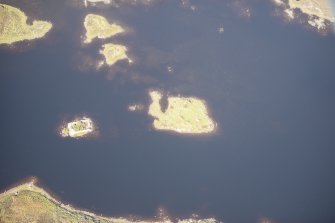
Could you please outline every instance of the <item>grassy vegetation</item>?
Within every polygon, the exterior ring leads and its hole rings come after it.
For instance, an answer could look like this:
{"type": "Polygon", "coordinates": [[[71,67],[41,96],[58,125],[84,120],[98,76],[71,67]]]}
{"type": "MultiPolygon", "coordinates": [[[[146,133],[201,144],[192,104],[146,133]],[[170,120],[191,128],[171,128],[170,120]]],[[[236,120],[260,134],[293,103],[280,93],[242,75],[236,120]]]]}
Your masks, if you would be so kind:
{"type": "Polygon", "coordinates": [[[30,183],[27,183],[12,189],[0,195],[0,222],[3,223],[71,223],[96,223],[127,222],[125,219],[114,219],[97,216],[88,212],[75,210],[69,206],[64,205],[54,199],[43,190],[30,183]]]}
{"type": "Polygon", "coordinates": [[[42,21],[33,21],[32,25],[27,25],[27,17],[20,9],[4,4],[0,4],[0,44],[11,44],[15,42],[26,40],[31,40],[41,38],[52,28],[52,24],[50,22],[42,21]]]}
{"type": "Polygon", "coordinates": [[[84,26],[86,30],[86,38],[84,42],[89,44],[92,40],[96,38],[105,39],[120,33],[124,32],[123,28],[121,26],[114,24],[110,24],[107,20],[107,19],[102,16],[94,14],[88,14],[85,18],[84,22],[84,26]]]}
{"type": "Polygon", "coordinates": [[[125,47],[126,46],[109,43],[108,44],[104,44],[102,47],[102,49],[100,52],[105,58],[106,64],[110,66],[116,63],[117,61],[125,59],[128,59],[129,62],[131,62],[126,53],[127,52],[127,48],[125,47]]]}
{"type": "Polygon", "coordinates": [[[156,91],[151,91],[150,94],[152,101],[151,105],[149,107],[149,114],[156,118],[155,119],[153,124],[156,129],[163,130],[170,130],[175,131],[181,133],[191,133],[195,134],[208,133],[214,131],[215,127],[214,121],[209,117],[206,106],[205,107],[205,102],[199,99],[191,97],[187,98],[179,97],[168,97],[168,106],[165,112],[162,112],[160,102],[162,95],[156,91]]]}
{"type": "Polygon", "coordinates": [[[86,130],[88,126],[89,125],[85,122],[80,120],[78,121],[76,121],[72,126],[71,124],[71,128],[75,130],[75,131],[79,131],[86,130]]]}
{"type": "MultiPolygon", "coordinates": [[[[36,186],[32,183],[26,183],[13,188],[6,192],[0,195],[0,222],[3,223],[172,223],[167,217],[160,220],[147,221],[135,220],[131,220],[124,218],[108,218],[96,215],[89,212],[77,210],[68,205],[65,205],[56,200],[52,197],[44,190],[36,186]]],[[[191,218],[189,219],[178,219],[174,222],[183,223],[216,223],[217,221],[213,218],[204,219],[191,218]]]]}

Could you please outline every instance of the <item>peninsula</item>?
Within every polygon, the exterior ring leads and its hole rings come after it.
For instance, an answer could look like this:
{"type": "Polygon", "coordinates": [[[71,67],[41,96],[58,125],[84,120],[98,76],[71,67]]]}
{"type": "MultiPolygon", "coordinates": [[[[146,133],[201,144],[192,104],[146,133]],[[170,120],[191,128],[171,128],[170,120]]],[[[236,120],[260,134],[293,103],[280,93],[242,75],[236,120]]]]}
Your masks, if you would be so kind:
{"type": "MultiPolygon", "coordinates": [[[[15,187],[1,194],[0,195],[0,223],[16,223],[20,222],[33,223],[46,223],[50,222],[69,223],[148,223],[173,223],[170,219],[166,218],[162,220],[147,221],[135,220],[123,218],[109,218],[97,215],[93,213],[76,209],[68,205],[66,205],[58,201],[43,189],[35,185],[33,180],[32,182],[25,183],[15,187]]],[[[195,219],[191,218],[189,219],[184,219],[180,220],[178,219],[173,222],[184,223],[214,223],[218,222],[214,218],[202,219],[195,219]]]]}
{"type": "Polygon", "coordinates": [[[91,119],[86,117],[84,117],[80,119],[76,119],[73,121],[68,123],[63,126],[62,125],[61,131],[60,133],[62,137],[67,137],[78,138],[86,136],[94,131],[94,125],[91,119]]]}
{"type": "Polygon", "coordinates": [[[130,64],[132,61],[127,55],[127,49],[125,46],[116,44],[109,43],[107,44],[102,45],[102,50],[100,50],[100,54],[102,54],[105,58],[105,63],[110,66],[116,63],[117,61],[127,59],[130,64]]]}
{"type": "Polygon", "coordinates": [[[0,44],[12,44],[16,42],[27,40],[31,40],[41,38],[45,36],[47,32],[49,32],[52,27],[52,23],[46,21],[42,21],[38,20],[33,21],[31,25],[27,24],[27,17],[24,12],[17,8],[4,4],[0,4],[0,44]]]}
{"type": "Polygon", "coordinates": [[[93,39],[97,38],[101,39],[105,39],[120,33],[124,32],[124,29],[120,26],[116,24],[110,24],[105,17],[99,15],[93,14],[87,14],[84,20],[84,26],[86,31],[84,43],[88,43],[92,42],[93,39]]]}
{"type": "Polygon", "coordinates": [[[193,97],[167,97],[168,105],[166,111],[163,112],[160,103],[162,96],[161,92],[155,91],[150,91],[149,94],[151,98],[152,102],[149,107],[148,114],[154,117],[155,119],[153,123],[154,128],[160,130],[168,130],[186,134],[200,134],[209,133],[215,130],[216,125],[213,120],[209,117],[207,109],[204,101],[193,97]]]}

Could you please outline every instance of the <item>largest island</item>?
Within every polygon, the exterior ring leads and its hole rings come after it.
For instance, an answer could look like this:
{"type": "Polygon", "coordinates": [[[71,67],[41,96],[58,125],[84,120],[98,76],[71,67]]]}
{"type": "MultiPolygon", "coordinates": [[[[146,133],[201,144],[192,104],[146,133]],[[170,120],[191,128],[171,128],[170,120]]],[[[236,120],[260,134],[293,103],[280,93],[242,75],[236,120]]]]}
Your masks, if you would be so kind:
{"type": "Polygon", "coordinates": [[[216,124],[210,116],[209,116],[205,101],[194,97],[168,97],[167,100],[168,104],[166,109],[164,112],[160,103],[162,99],[163,95],[158,91],[150,91],[149,94],[151,98],[152,102],[149,107],[148,114],[154,117],[153,125],[155,129],[159,130],[172,131],[183,134],[207,134],[212,132],[216,129],[216,124]]]}

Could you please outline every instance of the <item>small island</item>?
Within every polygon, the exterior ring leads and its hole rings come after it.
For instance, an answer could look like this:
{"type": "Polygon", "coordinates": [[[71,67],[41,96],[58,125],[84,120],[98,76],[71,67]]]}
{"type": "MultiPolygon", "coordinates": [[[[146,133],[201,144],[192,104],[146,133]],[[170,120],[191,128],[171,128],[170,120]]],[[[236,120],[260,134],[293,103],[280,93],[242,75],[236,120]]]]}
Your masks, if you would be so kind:
{"type": "Polygon", "coordinates": [[[85,38],[84,43],[88,43],[92,42],[93,39],[97,38],[101,39],[105,39],[113,36],[119,33],[125,32],[124,31],[124,29],[120,26],[116,24],[110,24],[105,17],[99,15],[93,14],[87,14],[84,20],[84,26],[86,30],[85,38]]]}
{"type": "Polygon", "coordinates": [[[215,130],[216,126],[215,122],[209,117],[205,102],[202,100],[192,97],[168,97],[168,105],[166,111],[163,112],[160,103],[162,96],[161,92],[155,91],[150,91],[149,94],[151,98],[152,102],[149,107],[148,114],[154,117],[155,119],[153,123],[154,128],[160,130],[167,130],[174,131],[178,133],[191,134],[201,134],[213,132],[215,130]]]}
{"type": "Polygon", "coordinates": [[[42,21],[38,20],[33,21],[31,25],[27,24],[27,17],[24,12],[17,8],[4,4],[0,4],[0,44],[12,44],[16,42],[27,40],[32,40],[44,37],[48,31],[49,32],[52,27],[52,23],[46,21],[42,21]]]}
{"type": "Polygon", "coordinates": [[[117,62],[117,61],[127,59],[130,64],[132,61],[127,55],[127,47],[121,45],[109,43],[102,45],[102,50],[100,50],[100,54],[102,54],[105,58],[105,63],[110,66],[111,66],[117,62]]]}
{"type": "MultiPolygon", "coordinates": [[[[93,213],[76,209],[67,204],[66,205],[58,201],[43,189],[35,185],[34,180],[20,185],[10,189],[1,194],[0,195],[0,223],[19,223],[23,222],[30,223],[54,223],[58,222],[61,223],[102,223],[173,223],[170,219],[167,218],[147,221],[122,218],[109,218],[97,215],[93,213]]],[[[173,222],[184,223],[214,223],[218,222],[214,218],[198,219],[191,218],[189,219],[178,219],[173,222]]]]}
{"type": "Polygon", "coordinates": [[[63,137],[67,137],[78,138],[86,136],[94,131],[94,125],[91,119],[86,117],[84,117],[80,119],[75,119],[75,120],[66,124],[61,127],[61,130],[60,135],[63,137]]]}

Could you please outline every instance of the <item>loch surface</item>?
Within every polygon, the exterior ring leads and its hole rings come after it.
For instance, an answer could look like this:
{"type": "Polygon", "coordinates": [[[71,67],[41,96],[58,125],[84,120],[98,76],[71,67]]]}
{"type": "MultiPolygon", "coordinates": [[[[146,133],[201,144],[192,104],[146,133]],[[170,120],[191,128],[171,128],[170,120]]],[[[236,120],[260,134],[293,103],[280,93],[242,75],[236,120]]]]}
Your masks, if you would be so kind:
{"type": "Polygon", "coordinates": [[[29,3],[25,1],[1,1],[22,9],[30,18],[51,21],[54,27],[44,38],[11,46],[0,46],[0,134],[0,190],[4,190],[30,176],[37,176],[40,185],[65,203],[100,214],[115,217],[133,215],[146,219],[153,218],[162,207],[170,216],[184,218],[197,213],[201,218],[212,217],[228,223],[259,222],[265,218],[278,222],[331,223],[335,221],[335,177],[335,99],[335,37],[333,33],[325,35],[296,22],[287,22],[280,16],[274,16],[276,8],[270,1],[191,1],[183,6],[180,1],[162,1],[148,5],[123,4],[118,8],[108,6],[86,7],[69,0],[56,1],[34,0],[29,3]],[[206,101],[211,116],[218,124],[216,132],[208,135],[190,136],[155,130],[152,126],[153,118],[147,114],[150,90],[159,90],[174,96],[197,97],[206,101]],[[95,39],[88,45],[82,44],[84,31],[83,22],[87,13],[100,14],[125,28],[125,33],[106,40],[95,39]],[[62,122],[72,120],[77,115],[87,115],[97,124],[99,134],[79,140],[59,137],[58,129],[62,122]],[[121,61],[110,67],[95,68],[96,62],[104,59],[99,53],[102,43],[124,44],[133,63],[121,61]],[[146,108],[141,112],[128,112],[128,105],[140,102],[146,108]],[[251,17],[243,14],[245,8],[250,9],[251,17]],[[219,32],[219,27],[224,27],[224,32],[219,32]]]}

